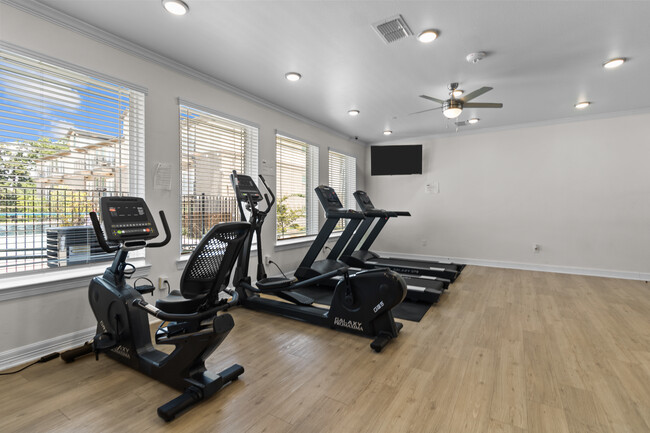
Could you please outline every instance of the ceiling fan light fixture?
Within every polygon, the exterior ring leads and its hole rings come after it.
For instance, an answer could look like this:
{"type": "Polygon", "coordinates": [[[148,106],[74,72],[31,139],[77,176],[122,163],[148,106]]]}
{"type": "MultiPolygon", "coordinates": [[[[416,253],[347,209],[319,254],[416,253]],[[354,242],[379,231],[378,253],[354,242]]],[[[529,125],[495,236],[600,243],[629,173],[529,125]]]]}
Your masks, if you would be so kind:
{"type": "Polygon", "coordinates": [[[444,116],[450,119],[454,119],[458,117],[462,112],[462,102],[457,100],[451,99],[444,102],[442,109],[444,116]]]}
{"type": "Polygon", "coordinates": [[[182,16],[189,12],[189,7],[186,3],[181,0],[162,0],[162,4],[166,11],[174,15],[182,16]]]}
{"type": "Polygon", "coordinates": [[[481,120],[478,118],[472,118],[467,121],[470,124],[475,124],[479,122],[481,120]]]}
{"type": "Polygon", "coordinates": [[[574,105],[575,108],[578,109],[584,109],[591,105],[591,102],[587,101],[583,101],[574,105]]]}
{"type": "Polygon", "coordinates": [[[394,132],[391,130],[384,130],[383,133],[383,135],[387,136],[392,134],[394,132]]]}
{"type": "Polygon", "coordinates": [[[464,91],[459,89],[454,89],[451,93],[454,98],[458,98],[464,94],[464,91]]]}
{"type": "Polygon", "coordinates": [[[606,61],[602,66],[606,69],[613,69],[617,68],[623,64],[626,60],[626,58],[616,58],[606,61]]]}
{"type": "Polygon", "coordinates": [[[352,109],[354,110],[349,110],[348,113],[350,116],[354,117],[359,115],[360,113],[360,111],[358,110],[352,109]]]}
{"type": "Polygon", "coordinates": [[[438,31],[433,29],[429,29],[422,31],[418,36],[418,40],[423,43],[429,43],[435,40],[438,36],[438,31]]]}
{"type": "Polygon", "coordinates": [[[300,73],[294,72],[289,72],[285,74],[285,78],[289,81],[293,81],[294,82],[300,80],[302,77],[300,73]]]}

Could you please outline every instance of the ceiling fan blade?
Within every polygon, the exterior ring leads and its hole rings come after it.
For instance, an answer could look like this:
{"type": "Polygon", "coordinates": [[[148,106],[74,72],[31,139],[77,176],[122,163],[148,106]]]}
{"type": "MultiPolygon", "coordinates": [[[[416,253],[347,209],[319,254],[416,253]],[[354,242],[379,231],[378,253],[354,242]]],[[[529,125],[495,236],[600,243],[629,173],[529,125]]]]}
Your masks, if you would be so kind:
{"type": "Polygon", "coordinates": [[[411,115],[418,114],[420,113],[436,110],[443,108],[441,107],[437,107],[435,108],[429,109],[416,112],[408,114],[411,115]]]}
{"type": "Polygon", "coordinates": [[[502,108],[504,104],[500,103],[464,103],[463,106],[465,108],[502,108]]]}
{"type": "Polygon", "coordinates": [[[492,87],[483,87],[481,88],[476,90],[468,94],[461,98],[460,98],[463,102],[467,102],[493,89],[492,87]]]}
{"type": "Polygon", "coordinates": [[[420,95],[420,97],[425,99],[433,101],[440,104],[444,104],[445,101],[435,98],[425,95],[420,95]]]}

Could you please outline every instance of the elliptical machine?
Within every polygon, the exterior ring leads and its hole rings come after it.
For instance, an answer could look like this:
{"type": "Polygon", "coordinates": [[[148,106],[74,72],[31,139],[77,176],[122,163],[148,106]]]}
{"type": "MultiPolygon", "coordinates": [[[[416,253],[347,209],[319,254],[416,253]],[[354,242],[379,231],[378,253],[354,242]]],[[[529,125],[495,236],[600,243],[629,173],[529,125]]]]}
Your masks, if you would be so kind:
{"type": "Polygon", "coordinates": [[[243,367],[236,364],[216,374],[206,371],[205,361],[223,341],[234,326],[231,315],[220,312],[237,303],[237,292],[230,292],[232,300],[219,299],[219,293],[226,290],[230,274],[251,225],[244,222],[221,223],[215,226],[205,235],[189,258],[181,279],[180,290],[174,290],[165,298],[157,300],[155,307],[142,298],[142,292],[153,292],[153,287],[132,287],[125,282],[135,268],[126,261],[128,252],[144,248],[162,247],[170,241],[171,235],[163,210],[159,212],[166,239],[157,243],[146,243],[159,235],[156,224],[144,200],[137,197],[101,197],[100,206],[108,241],[118,242],[119,246],[111,248],[106,241],[95,211],[89,214],[100,246],[107,253],[116,253],[113,263],[102,276],[94,277],[89,286],[89,301],[98,323],[96,334],[91,343],[63,353],[62,360],[72,362],[75,358],[91,352],[102,353],[159,381],[182,391],[181,395],[158,408],[158,415],[166,421],[171,421],[180,413],[196,403],[213,395],[229,382],[236,380],[244,371],[243,367]],[[157,344],[173,344],[176,348],[169,354],[155,349],[151,343],[148,313],[164,321],[154,337],[157,344]]]}
{"type": "Polygon", "coordinates": [[[262,200],[262,194],[251,177],[233,171],[231,179],[237,198],[242,221],[246,221],[246,210],[249,214],[249,235],[239,257],[233,283],[239,296],[240,304],[251,309],[271,313],[321,326],[365,336],[374,339],[370,345],[373,350],[380,352],[392,338],[396,338],[403,325],[395,321],[391,309],[401,303],[406,294],[406,285],[401,277],[396,273],[387,269],[379,269],[363,271],[349,276],[346,266],[315,277],[299,280],[295,278],[277,277],[268,278],[264,269],[261,239],[261,228],[265,218],[275,202],[275,197],[261,174],[259,177],[268,193],[263,194],[267,209],[261,210],[258,205],[262,200]],[[292,292],[292,290],[316,285],[325,280],[337,276],[341,278],[336,285],[329,309],[311,306],[312,299],[292,292]],[[248,271],[253,234],[257,236],[258,265],[257,270],[257,280],[253,287],[248,271]],[[260,294],[271,294],[289,302],[280,301],[260,296],[260,294]]]}

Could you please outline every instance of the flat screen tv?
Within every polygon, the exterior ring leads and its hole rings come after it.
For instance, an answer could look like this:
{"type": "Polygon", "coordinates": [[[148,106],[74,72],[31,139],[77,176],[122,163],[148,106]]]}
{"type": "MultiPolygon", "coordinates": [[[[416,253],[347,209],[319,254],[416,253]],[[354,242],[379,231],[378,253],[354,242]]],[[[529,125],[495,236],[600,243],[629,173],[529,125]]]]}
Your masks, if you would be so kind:
{"type": "Polygon", "coordinates": [[[392,145],[388,146],[371,146],[371,175],[375,176],[380,175],[401,175],[422,174],[422,145],[392,145]]]}

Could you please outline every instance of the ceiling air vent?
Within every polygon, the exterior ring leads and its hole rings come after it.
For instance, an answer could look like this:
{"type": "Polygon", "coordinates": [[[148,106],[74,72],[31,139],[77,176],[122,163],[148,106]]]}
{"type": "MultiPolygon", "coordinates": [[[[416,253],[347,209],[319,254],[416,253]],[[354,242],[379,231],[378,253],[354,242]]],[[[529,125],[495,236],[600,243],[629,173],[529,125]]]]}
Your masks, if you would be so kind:
{"type": "Polygon", "coordinates": [[[373,27],[386,43],[391,43],[407,37],[413,34],[412,32],[401,15],[395,16],[373,24],[373,27]]]}

